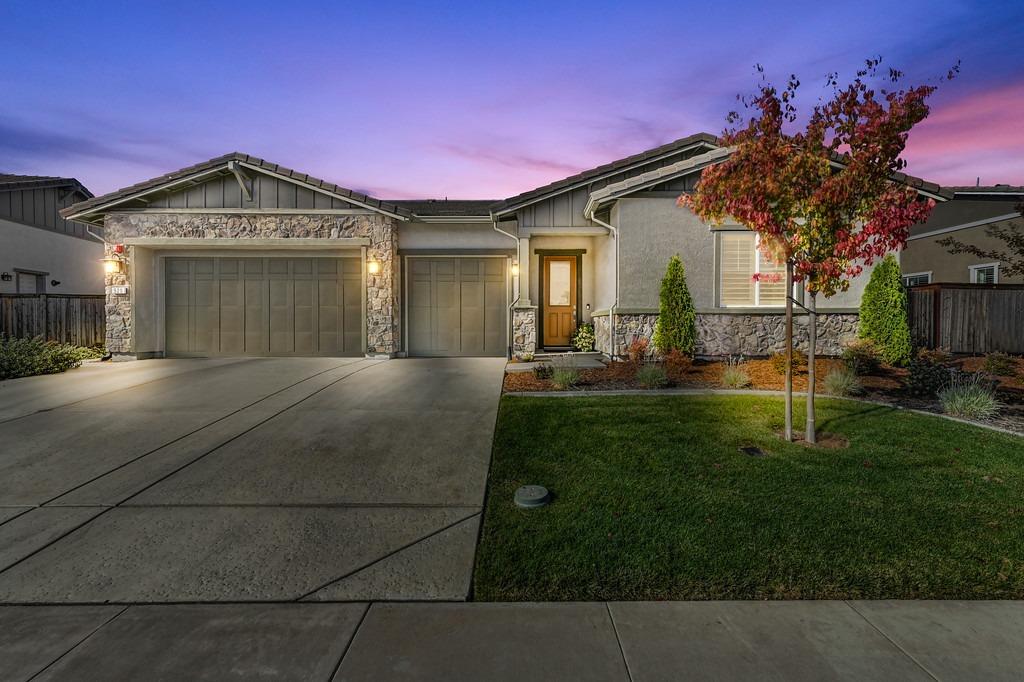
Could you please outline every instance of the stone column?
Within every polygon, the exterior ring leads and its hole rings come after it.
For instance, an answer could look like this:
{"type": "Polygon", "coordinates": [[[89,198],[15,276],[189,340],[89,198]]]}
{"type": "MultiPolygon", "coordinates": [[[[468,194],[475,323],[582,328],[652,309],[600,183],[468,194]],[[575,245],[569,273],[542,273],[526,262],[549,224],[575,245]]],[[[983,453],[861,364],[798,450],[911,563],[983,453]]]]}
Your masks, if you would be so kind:
{"type": "Polygon", "coordinates": [[[368,355],[394,355],[397,351],[400,337],[399,322],[400,317],[397,284],[397,272],[398,262],[396,231],[391,219],[376,219],[370,231],[371,244],[367,249],[367,260],[379,262],[379,272],[371,275],[367,270],[367,294],[366,326],[367,330],[366,351],[368,355]]]}

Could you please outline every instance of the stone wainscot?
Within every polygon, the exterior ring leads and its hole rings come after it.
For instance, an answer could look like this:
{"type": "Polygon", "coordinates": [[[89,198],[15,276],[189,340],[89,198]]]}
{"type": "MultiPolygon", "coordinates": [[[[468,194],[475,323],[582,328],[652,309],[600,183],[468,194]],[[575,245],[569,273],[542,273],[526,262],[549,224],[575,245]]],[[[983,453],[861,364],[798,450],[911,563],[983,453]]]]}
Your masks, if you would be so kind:
{"type": "MultiPolygon", "coordinates": [[[[366,296],[367,354],[393,355],[398,349],[400,315],[395,267],[397,260],[397,232],[392,218],[376,215],[259,215],[237,214],[111,213],[104,222],[107,257],[113,254],[115,245],[133,237],[262,239],[275,238],[368,238],[367,258],[381,262],[379,273],[367,275],[366,296]]],[[[128,246],[120,256],[123,264],[121,273],[106,274],[106,349],[116,357],[129,358],[134,356],[132,289],[125,295],[114,295],[113,288],[131,282],[133,247],[128,246]]]]}
{"type": "MultiPolygon", "coordinates": [[[[746,356],[751,357],[767,356],[785,350],[785,317],[777,313],[717,313],[698,313],[696,322],[697,334],[696,355],[706,357],[746,356]]],[[[836,313],[824,312],[818,314],[817,349],[822,356],[839,356],[842,352],[844,343],[856,337],[858,317],[855,313],[836,313]]],[[[642,337],[651,340],[658,315],[654,313],[615,314],[614,357],[625,357],[629,346],[635,338],[642,337]]],[[[609,355],[609,315],[594,316],[596,350],[609,355]]],[[[794,314],[794,346],[803,351],[807,351],[809,338],[807,315],[794,314]]]]}

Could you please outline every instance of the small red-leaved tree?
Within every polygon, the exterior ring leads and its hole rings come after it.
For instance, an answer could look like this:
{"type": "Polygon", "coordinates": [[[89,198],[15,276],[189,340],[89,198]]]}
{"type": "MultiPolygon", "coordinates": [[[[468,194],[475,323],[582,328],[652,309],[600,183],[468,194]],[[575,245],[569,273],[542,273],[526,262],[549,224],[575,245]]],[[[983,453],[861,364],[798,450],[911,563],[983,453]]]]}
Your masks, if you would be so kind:
{"type": "MultiPolygon", "coordinates": [[[[807,441],[815,442],[814,409],[814,360],[816,337],[816,300],[819,293],[827,297],[848,288],[849,281],[875,260],[905,245],[911,225],[925,220],[935,202],[921,199],[916,191],[893,179],[906,164],[902,157],[909,131],[929,114],[926,102],[936,86],[875,90],[880,60],[871,59],[851,83],[841,88],[834,73],[827,78],[832,97],[813,106],[803,130],[783,130],[799,127],[795,99],[800,83],[794,75],[781,92],[764,80],[755,97],[743,101],[752,113],[745,119],[733,111],[721,143],[734,149],[724,161],[705,169],[695,194],[681,196],[680,203],[711,223],[730,218],[759,233],[763,255],[786,266],[787,305],[786,438],[792,440],[792,281],[802,282],[809,295],[809,339],[807,441]]],[[[890,69],[887,80],[896,88],[903,74],[890,69]]]]}

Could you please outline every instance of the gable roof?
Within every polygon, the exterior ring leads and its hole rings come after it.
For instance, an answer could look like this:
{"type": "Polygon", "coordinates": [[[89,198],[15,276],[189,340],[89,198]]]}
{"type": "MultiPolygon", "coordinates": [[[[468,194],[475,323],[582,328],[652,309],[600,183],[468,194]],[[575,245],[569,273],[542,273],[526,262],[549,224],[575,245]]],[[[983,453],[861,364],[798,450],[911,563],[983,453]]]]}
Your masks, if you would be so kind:
{"type": "Polygon", "coordinates": [[[306,187],[379,212],[406,220],[412,219],[412,213],[407,209],[284,167],[262,159],[238,152],[228,154],[138,183],[76,204],[61,211],[62,217],[82,219],[100,214],[109,208],[137,197],[174,186],[181,188],[198,183],[210,175],[228,172],[227,163],[235,161],[249,168],[277,176],[306,187]]]}
{"type": "Polygon", "coordinates": [[[21,175],[4,173],[0,173],[0,191],[11,191],[31,189],[40,189],[52,187],[68,187],[87,198],[92,198],[93,194],[80,182],[74,178],[51,176],[21,175]]]}
{"type": "Polygon", "coordinates": [[[584,216],[592,216],[599,206],[631,193],[659,184],[675,176],[691,173],[717,162],[723,160],[731,154],[732,148],[719,147],[708,152],[684,159],[675,163],[634,176],[591,192],[584,212],[584,216]]]}
{"type": "Polygon", "coordinates": [[[496,200],[454,200],[444,199],[404,200],[387,200],[392,204],[410,210],[415,216],[444,217],[489,217],[489,207],[494,204],[496,200]]]}
{"type": "Polygon", "coordinates": [[[495,203],[490,208],[492,215],[507,213],[527,204],[535,202],[552,195],[567,191],[580,184],[595,181],[603,177],[625,171],[632,167],[682,150],[688,147],[703,145],[716,148],[719,144],[718,137],[704,132],[682,138],[658,147],[611,162],[576,174],[563,179],[495,203]]]}

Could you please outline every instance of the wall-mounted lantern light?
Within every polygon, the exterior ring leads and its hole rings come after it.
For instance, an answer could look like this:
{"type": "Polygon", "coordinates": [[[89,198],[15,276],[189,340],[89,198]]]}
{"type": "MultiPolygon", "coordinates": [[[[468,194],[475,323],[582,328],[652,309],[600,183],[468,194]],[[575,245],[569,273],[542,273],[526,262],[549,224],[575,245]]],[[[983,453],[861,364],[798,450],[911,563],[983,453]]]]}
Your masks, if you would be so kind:
{"type": "Polygon", "coordinates": [[[370,259],[367,263],[367,270],[369,274],[375,275],[380,272],[380,262],[374,259],[370,259]]]}
{"type": "Polygon", "coordinates": [[[511,268],[511,273],[513,277],[518,277],[520,272],[519,264],[517,261],[513,261],[511,268]]]}
{"type": "Polygon", "coordinates": [[[0,273],[0,280],[7,282],[7,281],[11,281],[14,277],[8,272],[2,272],[4,273],[0,273]]]}
{"type": "Polygon", "coordinates": [[[104,265],[104,271],[109,274],[120,273],[122,270],[122,262],[120,258],[115,255],[112,255],[101,260],[104,265]]]}

